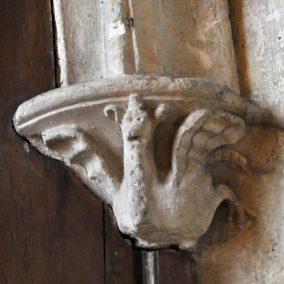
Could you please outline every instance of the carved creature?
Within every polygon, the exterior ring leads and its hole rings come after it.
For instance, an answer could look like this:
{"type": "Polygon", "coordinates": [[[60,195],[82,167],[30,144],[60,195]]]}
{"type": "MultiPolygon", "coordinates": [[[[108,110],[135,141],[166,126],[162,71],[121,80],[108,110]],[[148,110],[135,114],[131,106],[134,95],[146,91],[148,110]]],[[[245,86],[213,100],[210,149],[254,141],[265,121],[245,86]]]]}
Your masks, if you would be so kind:
{"type": "Polygon", "coordinates": [[[106,116],[120,124],[123,141],[124,157],[123,165],[124,169],[122,182],[118,179],[92,142],[83,131],[73,126],[61,126],[47,130],[43,135],[43,139],[47,148],[55,153],[59,159],[64,159],[65,163],[76,171],[86,182],[91,181],[90,188],[105,201],[112,206],[119,227],[122,232],[135,238],[139,246],[146,247],[160,247],[170,245],[177,245],[182,248],[192,248],[209,227],[216,210],[222,201],[227,200],[235,205],[242,221],[243,211],[232,191],[226,185],[218,185],[214,187],[210,173],[206,168],[206,162],[210,153],[221,146],[230,145],[239,141],[245,134],[245,124],[242,118],[228,112],[221,110],[198,109],[190,113],[179,128],[176,134],[172,151],[172,165],[167,178],[163,182],[159,180],[153,153],[153,135],[157,126],[164,118],[168,108],[162,104],[152,114],[143,109],[143,103],[137,94],[130,95],[126,111],[114,105],[106,106],[104,110],[106,116]],[[59,146],[64,142],[64,148],[59,146]]]}

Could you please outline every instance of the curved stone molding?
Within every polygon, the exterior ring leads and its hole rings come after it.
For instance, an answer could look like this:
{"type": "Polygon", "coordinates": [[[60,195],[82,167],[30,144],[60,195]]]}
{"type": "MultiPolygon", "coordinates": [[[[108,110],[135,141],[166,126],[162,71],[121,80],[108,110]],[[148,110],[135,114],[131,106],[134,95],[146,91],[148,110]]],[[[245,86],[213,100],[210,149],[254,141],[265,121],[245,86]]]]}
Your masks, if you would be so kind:
{"type": "MultiPolygon", "coordinates": [[[[195,78],[173,79],[162,77],[136,76],[125,76],[120,78],[106,79],[54,90],[36,97],[20,106],[14,118],[14,124],[18,133],[26,138],[41,152],[49,156],[62,161],[75,172],[93,193],[112,206],[120,231],[136,239],[139,247],[155,248],[173,245],[188,249],[193,248],[198,240],[207,230],[220,203],[225,200],[231,203],[238,213],[240,225],[244,222],[244,211],[232,190],[223,184],[214,185],[211,175],[206,166],[214,157],[214,153],[226,152],[226,147],[235,144],[246,135],[246,124],[259,124],[265,120],[265,115],[257,106],[248,102],[228,89],[213,82],[195,78]],[[159,148],[163,150],[163,155],[159,154],[159,148]]],[[[229,152],[241,157],[239,153],[229,152]]]]}

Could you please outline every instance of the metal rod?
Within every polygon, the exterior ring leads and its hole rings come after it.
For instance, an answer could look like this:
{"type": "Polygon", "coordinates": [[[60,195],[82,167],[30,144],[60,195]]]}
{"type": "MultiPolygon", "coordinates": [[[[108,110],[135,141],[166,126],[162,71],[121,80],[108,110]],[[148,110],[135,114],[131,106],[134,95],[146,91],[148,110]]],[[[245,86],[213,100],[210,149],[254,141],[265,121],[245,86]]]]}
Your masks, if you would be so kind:
{"type": "Polygon", "coordinates": [[[157,252],[152,251],[148,251],[144,253],[143,257],[144,283],[145,284],[159,284],[158,276],[157,261],[157,252]]]}

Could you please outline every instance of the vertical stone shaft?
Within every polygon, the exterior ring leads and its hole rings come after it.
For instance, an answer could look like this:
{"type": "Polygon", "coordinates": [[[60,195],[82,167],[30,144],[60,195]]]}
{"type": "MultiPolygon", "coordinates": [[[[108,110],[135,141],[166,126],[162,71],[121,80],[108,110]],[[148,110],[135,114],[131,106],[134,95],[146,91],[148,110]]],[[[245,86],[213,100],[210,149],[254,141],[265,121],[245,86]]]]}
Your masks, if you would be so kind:
{"type": "MultiPolygon", "coordinates": [[[[174,77],[199,77],[215,81],[228,86],[238,92],[238,82],[228,9],[227,0],[172,0],[168,1],[156,0],[122,0],[118,1],[104,0],[99,1],[85,0],[55,0],[55,6],[60,4],[61,17],[56,16],[58,39],[63,39],[66,55],[59,48],[59,65],[66,63],[67,67],[60,66],[60,70],[67,70],[68,83],[72,84],[102,77],[108,77],[126,74],[153,74],[174,77]]],[[[62,47],[62,40],[57,44],[62,47]]]]}

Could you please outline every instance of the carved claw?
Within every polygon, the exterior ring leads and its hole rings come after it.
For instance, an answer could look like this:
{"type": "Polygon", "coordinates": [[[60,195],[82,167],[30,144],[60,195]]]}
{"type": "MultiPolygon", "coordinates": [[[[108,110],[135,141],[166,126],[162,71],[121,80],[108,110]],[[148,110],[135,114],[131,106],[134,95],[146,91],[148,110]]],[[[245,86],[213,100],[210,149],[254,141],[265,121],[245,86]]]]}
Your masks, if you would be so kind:
{"type": "Polygon", "coordinates": [[[104,109],[104,115],[108,118],[115,121],[116,122],[120,124],[123,116],[123,111],[120,107],[113,105],[107,105],[104,109]]]}
{"type": "Polygon", "coordinates": [[[157,122],[157,124],[162,121],[166,118],[167,106],[165,104],[161,104],[155,109],[154,116],[157,122]]]}
{"type": "MultiPolygon", "coordinates": [[[[138,127],[143,128],[142,124],[146,122],[146,120],[150,122],[150,119],[147,113],[143,108],[143,103],[141,97],[137,94],[130,94],[128,101],[128,105],[126,110],[114,105],[107,105],[104,109],[104,113],[106,117],[117,122],[117,123],[121,124],[121,127],[124,128],[130,127],[130,124],[132,124],[132,131],[134,128],[134,123],[136,130],[131,132],[138,132],[137,129],[138,127]]],[[[154,110],[154,120],[152,120],[151,125],[152,130],[154,130],[158,124],[166,118],[167,107],[165,104],[161,104],[154,110]]],[[[137,135],[131,134],[131,137],[134,136],[136,137],[137,135]]]]}
{"type": "Polygon", "coordinates": [[[104,115],[108,118],[115,121],[120,124],[122,123],[123,116],[124,118],[126,114],[132,112],[134,117],[136,113],[134,112],[141,112],[143,104],[142,104],[140,96],[137,94],[131,94],[129,97],[128,102],[128,106],[126,111],[122,108],[118,106],[113,105],[109,105],[105,106],[104,111],[104,115]]]}

